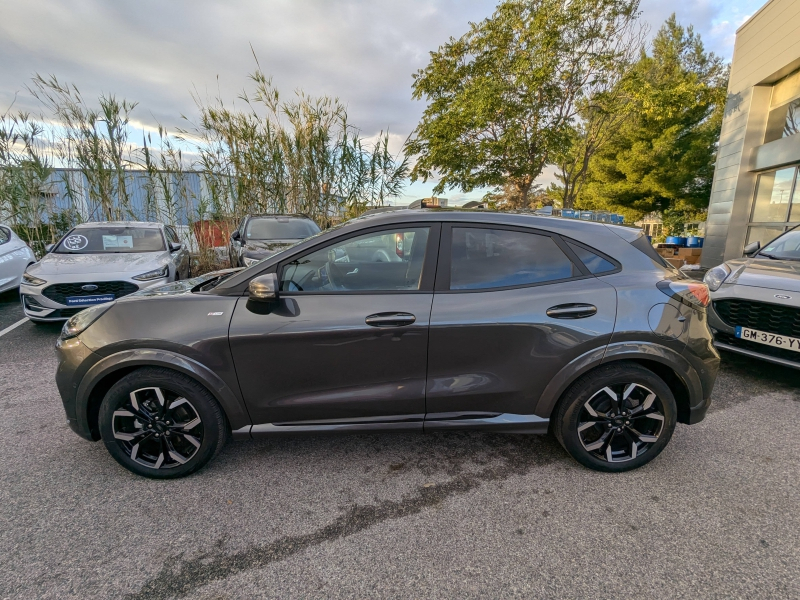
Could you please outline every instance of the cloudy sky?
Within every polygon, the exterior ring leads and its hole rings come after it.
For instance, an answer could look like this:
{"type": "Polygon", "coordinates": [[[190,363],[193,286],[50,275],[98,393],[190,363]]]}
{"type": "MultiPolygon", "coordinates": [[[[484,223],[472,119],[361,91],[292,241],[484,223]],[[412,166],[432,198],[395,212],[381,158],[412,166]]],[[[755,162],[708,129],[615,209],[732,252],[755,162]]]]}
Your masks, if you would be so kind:
{"type": "MultiPolygon", "coordinates": [[[[254,69],[251,44],[263,69],[284,93],[300,88],[309,93],[335,95],[347,104],[350,119],[368,137],[388,127],[396,150],[414,127],[424,107],[411,99],[411,74],[426,64],[429,53],[450,38],[465,33],[468,23],[489,16],[497,2],[490,0],[74,0],[0,0],[0,114],[14,102],[14,109],[40,110],[24,89],[33,73],[52,74],[77,86],[86,98],[109,92],[139,102],[133,116],[143,128],[160,123],[172,128],[181,123],[181,115],[196,115],[191,91],[233,100],[247,84],[247,74],[254,69]]],[[[767,0],[642,0],[643,17],[655,31],[673,10],[683,25],[693,24],[709,49],[730,60],[736,29],[767,0]]],[[[416,183],[406,191],[409,198],[430,195],[431,184],[416,183]]],[[[457,202],[463,197],[452,191],[446,195],[457,202]]]]}

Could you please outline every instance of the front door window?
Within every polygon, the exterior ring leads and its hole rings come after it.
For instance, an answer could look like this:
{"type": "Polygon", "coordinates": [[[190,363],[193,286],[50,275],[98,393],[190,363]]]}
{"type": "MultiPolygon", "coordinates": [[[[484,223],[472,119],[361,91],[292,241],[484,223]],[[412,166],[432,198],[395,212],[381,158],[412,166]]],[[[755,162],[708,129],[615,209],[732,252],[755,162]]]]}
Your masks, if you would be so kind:
{"type": "Polygon", "coordinates": [[[423,265],[428,244],[429,227],[414,227],[385,230],[339,241],[296,259],[284,266],[281,273],[281,290],[288,292],[313,292],[322,293],[384,291],[419,291],[423,265]]]}

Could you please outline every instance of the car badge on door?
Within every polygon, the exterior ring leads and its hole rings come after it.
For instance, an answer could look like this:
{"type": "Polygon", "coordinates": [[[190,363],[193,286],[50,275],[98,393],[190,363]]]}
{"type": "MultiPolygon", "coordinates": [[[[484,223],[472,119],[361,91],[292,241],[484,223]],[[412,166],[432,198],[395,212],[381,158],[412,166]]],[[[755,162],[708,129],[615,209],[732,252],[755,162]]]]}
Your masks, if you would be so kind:
{"type": "Polygon", "coordinates": [[[777,294],[773,297],[780,299],[784,299],[788,300],[792,299],[792,297],[787,295],[783,295],[777,294]]]}
{"type": "Polygon", "coordinates": [[[98,286],[93,284],[82,285],[81,288],[82,290],[88,292],[96,291],[98,288],[98,286]]]}

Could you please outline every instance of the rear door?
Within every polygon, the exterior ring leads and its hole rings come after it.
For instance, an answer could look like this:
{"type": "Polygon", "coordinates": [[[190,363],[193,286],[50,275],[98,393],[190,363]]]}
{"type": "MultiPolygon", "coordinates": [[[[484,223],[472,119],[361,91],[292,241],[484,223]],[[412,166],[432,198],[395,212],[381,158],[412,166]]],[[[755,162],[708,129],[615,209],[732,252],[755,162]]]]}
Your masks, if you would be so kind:
{"type": "MultiPolygon", "coordinates": [[[[428,369],[426,430],[441,422],[506,414],[531,415],[540,395],[555,374],[575,358],[592,349],[607,345],[614,328],[616,312],[616,293],[613,287],[593,275],[568,244],[562,239],[545,231],[490,225],[452,225],[443,227],[435,296],[431,316],[428,369]]],[[[600,258],[610,271],[619,267],[600,258]]]]}

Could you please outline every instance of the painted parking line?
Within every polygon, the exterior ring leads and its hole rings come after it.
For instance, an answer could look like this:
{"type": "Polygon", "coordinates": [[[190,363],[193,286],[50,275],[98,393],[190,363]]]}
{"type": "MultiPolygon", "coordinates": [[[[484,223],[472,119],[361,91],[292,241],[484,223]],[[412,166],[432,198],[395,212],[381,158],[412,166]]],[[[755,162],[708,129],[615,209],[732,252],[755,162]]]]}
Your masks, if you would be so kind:
{"type": "Polygon", "coordinates": [[[25,317],[17,322],[2,330],[0,330],[0,337],[1,337],[8,333],[29,320],[27,317],[25,317]]]}

